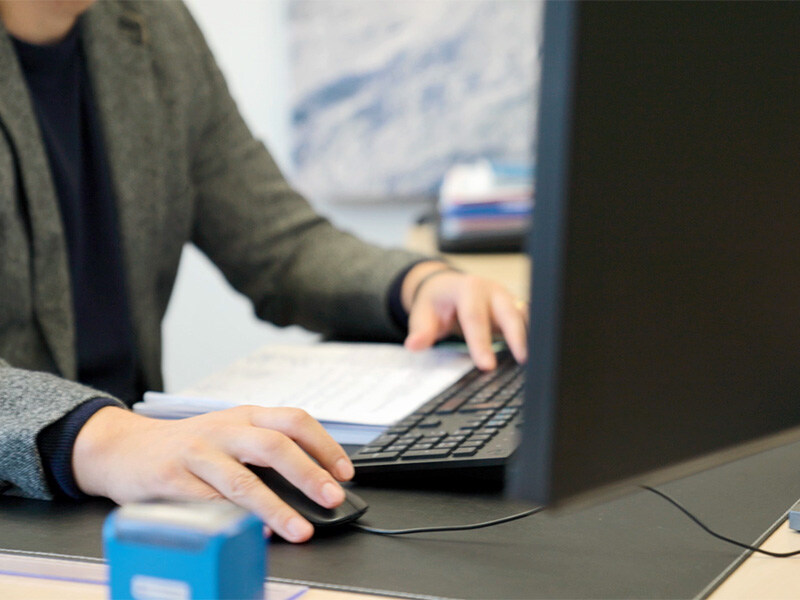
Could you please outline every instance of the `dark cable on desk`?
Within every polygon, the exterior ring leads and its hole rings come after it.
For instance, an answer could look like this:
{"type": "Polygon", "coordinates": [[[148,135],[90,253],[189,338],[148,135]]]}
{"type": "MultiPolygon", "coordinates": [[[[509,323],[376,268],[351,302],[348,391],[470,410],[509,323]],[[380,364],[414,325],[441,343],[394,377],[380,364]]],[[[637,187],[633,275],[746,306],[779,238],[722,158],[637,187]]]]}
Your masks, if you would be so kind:
{"type": "MultiPolygon", "coordinates": [[[[388,536],[438,532],[461,531],[483,528],[509,522],[539,513],[545,509],[544,505],[523,512],[488,521],[465,525],[426,527],[392,530],[375,528],[358,523],[350,523],[353,527],[368,533],[388,536]]],[[[678,502],[663,492],[649,486],[641,486],[642,488],[655,494],[670,503],[696,524],[713,537],[742,548],[758,553],[777,558],[786,558],[800,555],[800,550],[781,553],[765,550],[733,539],[718,533],[712,530],[678,502]]]]}
{"type": "Polygon", "coordinates": [[[782,553],[773,552],[766,550],[738,541],[715,532],[707,526],[680,504],[666,494],[656,489],[649,486],[640,486],[644,489],[654,493],[673,505],[695,523],[712,536],[721,540],[745,549],[755,552],[778,558],[785,558],[800,555],[800,550],[782,553]]]}
{"type": "Polygon", "coordinates": [[[393,530],[375,528],[358,523],[352,523],[351,525],[365,532],[381,535],[400,535],[424,533],[437,532],[462,531],[482,528],[496,525],[520,519],[537,513],[545,509],[541,506],[523,512],[488,521],[464,525],[413,528],[393,530]]]}

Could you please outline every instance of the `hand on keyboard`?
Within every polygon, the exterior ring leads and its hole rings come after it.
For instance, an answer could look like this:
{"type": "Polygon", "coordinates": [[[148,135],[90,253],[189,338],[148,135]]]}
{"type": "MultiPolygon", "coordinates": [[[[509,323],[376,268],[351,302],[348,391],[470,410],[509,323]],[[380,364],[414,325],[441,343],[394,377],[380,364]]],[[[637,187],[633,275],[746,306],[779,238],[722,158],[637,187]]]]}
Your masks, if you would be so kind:
{"type": "Polygon", "coordinates": [[[502,333],[511,352],[519,364],[527,359],[527,347],[526,338],[528,315],[528,304],[515,298],[506,288],[496,282],[460,272],[443,263],[431,261],[421,263],[413,267],[404,280],[401,292],[403,306],[409,314],[409,333],[404,344],[411,350],[423,350],[439,340],[452,334],[463,334],[473,360],[478,368],[488,371],[496,367],[496,359],[492,350],[492,333],[502,333]]]}

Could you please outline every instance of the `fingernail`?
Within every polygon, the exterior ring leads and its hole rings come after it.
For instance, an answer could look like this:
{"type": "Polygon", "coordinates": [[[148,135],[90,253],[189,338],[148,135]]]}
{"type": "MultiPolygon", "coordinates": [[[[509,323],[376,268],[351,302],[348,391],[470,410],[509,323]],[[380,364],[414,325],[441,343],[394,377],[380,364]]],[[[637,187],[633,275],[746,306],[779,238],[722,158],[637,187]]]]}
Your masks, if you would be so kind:
{"type": "Polygon", "coordinates": [[[327,503],[332,505],[341,503],[344,499],[344,494],[341,487],[331,482],[328,482],[323,485],[321,492],[323,497],[327,503]]]}
{"type": "Polygon", "coordinates": [[[287,524],[287,529],[291,537],[295,539],[301,539],[307,537],[311,532],[311,525],[300,517],[292,517],[287,524]]]}
{"type": "Polygon", "coordinates": [[[350,460],[344,458],[340,458],[336,463],[334,468],[339,479],[343,480],[347,480],[351,479],[354,475],[354,468],[350,460]]]}

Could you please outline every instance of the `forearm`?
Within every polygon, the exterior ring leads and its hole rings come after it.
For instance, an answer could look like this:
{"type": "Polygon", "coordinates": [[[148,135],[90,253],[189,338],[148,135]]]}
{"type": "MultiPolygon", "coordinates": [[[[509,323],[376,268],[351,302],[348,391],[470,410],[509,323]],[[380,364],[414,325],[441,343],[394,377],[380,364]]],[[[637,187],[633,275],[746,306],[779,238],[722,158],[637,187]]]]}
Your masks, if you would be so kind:
{"type": "Polygon", "coordinates": [[[0,366],[0,480],[12,484],[6,493],[16,495],[45,499],[51,498],[53,494],[47,480],[37,441],[42,431],[85,402],[104,395],[95,390],[48,373],[37,372],[14,368],[3,362],[0,366]]]}
{"type": "Polygon", "coordinates": [[[276,181],[260,188],[257,182],[235,174],[244,171],[270,175],[268,158],[254,155],[232,172],[226,171],[226,183],[217,189],[218,182],[203,188],[198,200],[196,242],[224,272],[231,283],[252,300],[260,317],[280,325],[298,324],[327,335],[377,339],[398,339],[402,334],[390,317],[387,302],[388,290],[395,277],[408,266],[427,257],[399,250],[388,250],[371,245],[337,229],[313,211],[306,201],[280,180],[280,173],[271,172],[276,181]]]}

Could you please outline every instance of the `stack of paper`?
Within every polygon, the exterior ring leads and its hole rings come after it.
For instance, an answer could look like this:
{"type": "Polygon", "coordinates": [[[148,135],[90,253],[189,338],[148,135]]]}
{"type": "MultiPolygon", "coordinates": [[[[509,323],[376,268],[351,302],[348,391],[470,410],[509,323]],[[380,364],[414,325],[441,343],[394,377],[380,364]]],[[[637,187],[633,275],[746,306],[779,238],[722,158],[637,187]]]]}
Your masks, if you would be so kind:
{"type": "Polygon", "coordinates": [[[474,366],[464,351],[448,348],[437,348],[417,353],[410,352],[394,344],[338,343],[321,343],[308,345],[269,345],[202,381],[196,386],[175,395],[147,392],[143,401],[134,405],[135,412],[157,418],[180,418],[239,405],[254,405],[268,407],[290,406],[304,409],[321,422],[328,432],[340,443],[361,444],[369,441],[456,381],[474,366]]]}
{"type": "Polygon", "coordinates": [[[485,247],[476,249],[491,250],[491,239],[504,240],[515,240],[515,248],[497,248],[519,250],[525,233],[529,227],[533,204],[533,168],[528,165],[506,165],[481,161],[474,163],[454,166],[445,175],[440,191],[438,204],[440,249],[447,251],[459,250],[458,243],[463,240],[468,247],[470,240],[489,240],[485,247]]]}

